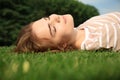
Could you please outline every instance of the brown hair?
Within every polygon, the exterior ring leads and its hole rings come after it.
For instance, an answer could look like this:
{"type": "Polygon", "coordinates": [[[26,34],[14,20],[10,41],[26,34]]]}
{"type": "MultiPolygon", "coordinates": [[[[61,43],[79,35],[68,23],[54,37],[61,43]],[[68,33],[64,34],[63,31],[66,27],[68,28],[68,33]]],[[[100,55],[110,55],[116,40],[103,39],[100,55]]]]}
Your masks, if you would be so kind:
{"type": "Polygon", "coordinates": [[[17,39],[16,44],[15,52],[43,52],[48,50],[49,49],[53,50],[54,51],[59,51],[57,50],[62,51],[72,49],[72,47],[71,49],[69,45],[69,48],[66,44],[64,45],[60,43],[59,44],[55,44],[55,43],[50,41],[50,40],[45,38],[39,39],[37,37],[34,33],[33,35],[32,28],[33,27],[31,27],[33,23],[30,23],[30,24],[22,28],[22,30],[21,30],[17,39]]]}
{"type": "Polygon", "coordinates": [[[17,39],[16,44],[15,52],[29,52],[33,51],[34,52],[45,51],[47,48],[43,45],[45,45],[45,40],[46,42],[47,40],[48,39],[44,40],[44,44],[43,42],[42,44],[43,40],[42,38],[40,42],[40,39],[39,42],[37,38],[32,32],[32,27],[31,27],[33,23],[30,23],[30,24],[22,28],[22,30],[21,30],[17,39]]]}

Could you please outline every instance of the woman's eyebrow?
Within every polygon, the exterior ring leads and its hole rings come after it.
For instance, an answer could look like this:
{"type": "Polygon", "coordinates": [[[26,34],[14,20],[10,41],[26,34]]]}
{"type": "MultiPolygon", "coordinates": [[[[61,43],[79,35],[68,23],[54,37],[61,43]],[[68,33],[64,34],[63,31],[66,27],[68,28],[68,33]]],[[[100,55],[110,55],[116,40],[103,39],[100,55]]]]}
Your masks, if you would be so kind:
{"type": "Polygon", "coordinates": [[[51,29],[49,23],[48,26],[51,37],[52,35],[53,37],[51,29]]]}

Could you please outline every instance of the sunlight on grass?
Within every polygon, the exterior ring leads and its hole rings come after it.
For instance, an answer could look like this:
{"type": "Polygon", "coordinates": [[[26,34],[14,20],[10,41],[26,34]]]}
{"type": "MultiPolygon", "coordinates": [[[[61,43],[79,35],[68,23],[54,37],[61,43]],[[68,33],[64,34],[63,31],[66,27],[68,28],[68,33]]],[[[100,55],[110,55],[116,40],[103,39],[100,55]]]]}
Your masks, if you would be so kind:
{"type": "Polygon", "coordinates": [[[23,66],[23,73],[27,73],[30,67],[30,65],[28,61],[24,61],[23,66]]]}
{"type": "Polygon", "coordinates": [[[18,67],[19,65],[15,63],[13,63],[12,68],[13,72],[17,72],[18,71],[18,67]]]}

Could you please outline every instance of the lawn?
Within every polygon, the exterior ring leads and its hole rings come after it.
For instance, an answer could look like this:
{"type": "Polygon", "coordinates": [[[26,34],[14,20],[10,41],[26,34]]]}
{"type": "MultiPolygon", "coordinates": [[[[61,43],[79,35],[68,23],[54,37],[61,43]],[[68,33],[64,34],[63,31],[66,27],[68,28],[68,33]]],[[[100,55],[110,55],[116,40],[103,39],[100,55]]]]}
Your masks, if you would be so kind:
{"type": "Polygon", "coordinates": [[[51,53],[50,51],[42,53],[27,53],[17,54],[12,51],[13,47],[0,47],[0,80],[120,80],[120,52],[101,51],[72,51],[55,53],[51,53]]]}

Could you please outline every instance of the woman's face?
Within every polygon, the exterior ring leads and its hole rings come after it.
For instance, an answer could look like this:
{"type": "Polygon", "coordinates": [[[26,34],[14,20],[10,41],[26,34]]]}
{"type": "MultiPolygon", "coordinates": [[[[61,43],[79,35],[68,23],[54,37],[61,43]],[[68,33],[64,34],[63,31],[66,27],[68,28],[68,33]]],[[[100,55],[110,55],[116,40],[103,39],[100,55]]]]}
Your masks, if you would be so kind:
{"type": "Polygon", "coordinates": [[[50,17],[42,18],[34,22],[32,26],[32,30],[33,32],[38,38],[39,39],[43,38],[48,39],[56,43],[56,44],[63,40],[64,41],[70,40],[69,39],[71,36],[73,32],[74,28],[74,23],[73,18],[72,16],[68,14],[64,15],[60,15],[52,14],[53,15],[48,16],[50,17]]]}

